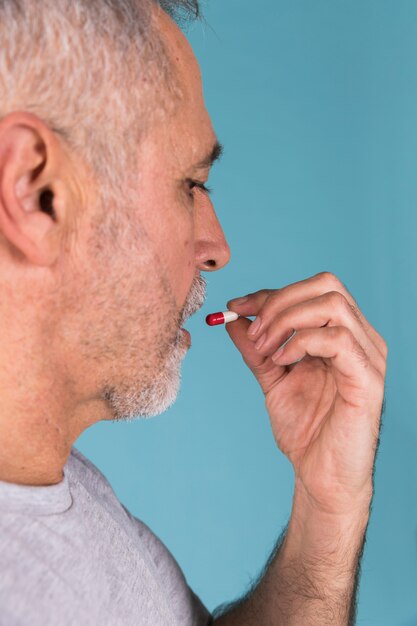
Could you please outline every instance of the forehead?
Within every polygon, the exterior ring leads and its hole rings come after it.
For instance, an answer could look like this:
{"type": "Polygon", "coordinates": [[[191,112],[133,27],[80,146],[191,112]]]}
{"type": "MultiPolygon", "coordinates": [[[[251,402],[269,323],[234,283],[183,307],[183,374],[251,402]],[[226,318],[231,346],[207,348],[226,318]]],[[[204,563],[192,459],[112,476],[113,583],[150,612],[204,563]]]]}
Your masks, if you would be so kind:
{"type": "Polygon", "coordinates": [[[182,96],[171,124],[176,136],[175,144],[182,138],[182,150],[190,152],[189,156],[197,161],[205,155],[215,143],[216,139],[210,118],[205,106],[200,68],[196,58],[189,43],[184,35],[172,19],[163,11],[159,9],[156,15],[156,23],[164,42],[176,74],[182,96]]]}

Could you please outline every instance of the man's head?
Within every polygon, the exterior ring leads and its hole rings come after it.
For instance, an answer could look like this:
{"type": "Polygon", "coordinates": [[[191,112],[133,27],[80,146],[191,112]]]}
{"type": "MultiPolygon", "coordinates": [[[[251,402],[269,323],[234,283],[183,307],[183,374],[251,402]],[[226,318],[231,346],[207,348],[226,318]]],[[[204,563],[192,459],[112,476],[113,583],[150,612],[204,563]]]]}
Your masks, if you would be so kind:
{"type": "Polygon", "coordinates": [[[204,105],[198,65],[187,42],[166,11],[198,9],[195,2],[165,2],[164,10],[150,0],[44,0],[38,4],[27,0],[4,0],[0,2],[0,27],[3,49],[0,71],[0,277],[3,294],[0,317],[8,353],[0,367],[4,384],[21,383],[15,389],[22,411],[35,406],[43,413],[47,405],[51,422],[64,411],[71,436],[98,419],[152,415],[165,409],[177,395],[180,362],[188,347],[188,336],[180,329],[185,319],[202,305],[205,287],[199,272],[220,269],[229,259],[229,250],[207,194],[202,187],[220,150],[204,105]]]}

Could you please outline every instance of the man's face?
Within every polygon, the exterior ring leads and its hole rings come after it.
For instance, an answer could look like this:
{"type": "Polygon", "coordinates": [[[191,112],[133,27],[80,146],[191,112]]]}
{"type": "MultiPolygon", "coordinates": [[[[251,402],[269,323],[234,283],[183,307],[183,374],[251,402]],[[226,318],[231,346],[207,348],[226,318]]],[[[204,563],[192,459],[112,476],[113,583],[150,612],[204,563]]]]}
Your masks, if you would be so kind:
{"type": "Polygon", "coordinates": [[[178,388],[180,363],[189,346],[189,335],[180,328],[186,318],[203,305],[204,284],[200,271],[219,269],[229,261],[229,250],[208,195],[199,186],[207,181],[212,158],[217,152],[217,141],[204,103],[198,65],[185,38],[169,17],[162,13],[158,17],[158,23],[178,73],[184,95],[174,115],[169,116],[157,127],[152,128],[140,144],[138,162],[128,184],[135,189],[135,199],[131,192],[118,200],[119,207],[102,207],[79,242],[79,255],[75,255],[66,280],[66,305],[59,336],[78,337],[67,353],[68,372],[76,388],[93,401],[106,400],[105,417],[117,419],[151,415],[164,411],[175,399],[178,388]],[[69,371],[76,360],[77,375],[69,371]],[[129,197],[128,206],[121,206],[129,197]]]}

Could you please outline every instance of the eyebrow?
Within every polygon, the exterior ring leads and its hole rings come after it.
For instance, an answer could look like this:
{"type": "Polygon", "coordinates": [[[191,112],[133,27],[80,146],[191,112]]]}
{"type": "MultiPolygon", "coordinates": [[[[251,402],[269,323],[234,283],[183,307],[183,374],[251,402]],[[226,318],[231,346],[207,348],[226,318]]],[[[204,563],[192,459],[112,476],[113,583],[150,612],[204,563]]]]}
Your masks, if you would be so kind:
{"type": "Polygon", "coordinates": [[[223,153],[224,149],[222,145],[217,141],[216,141],[213,147],[208,155],[199,162],[194,165],[194,169],[206,169],[212,167],[213,164],[220,159],[223,153]]]}

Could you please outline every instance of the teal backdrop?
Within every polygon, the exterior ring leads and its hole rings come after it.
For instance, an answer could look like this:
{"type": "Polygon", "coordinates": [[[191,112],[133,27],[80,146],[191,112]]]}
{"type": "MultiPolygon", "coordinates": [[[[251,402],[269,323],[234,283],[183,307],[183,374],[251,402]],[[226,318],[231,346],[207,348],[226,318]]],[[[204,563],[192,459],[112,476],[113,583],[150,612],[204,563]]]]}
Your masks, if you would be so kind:
{"type": "Polygon", "coordinates": [[[417,624],[417,336],[416,327],[417,305],[417,0],[263,0],[257,3],[240,0],[213,0],[205,6],[206,23],[192,26],[188,35],[202,67],[207,104],[220,140],[225,144],[225,156],[210,176],[215,204],[233,252],[228,268],[209,276],[206,307],[188,323],[194,344],[184,364],[181,396],[173,408],[156,419],[125,424],[102,423],[81,436],[77,446],[107,475],[120,499],[161,537],[179,561],[192,587],[210,609],[243,593],[263,565],[290,512],[294,476],[288,462],[275,447],[261,393],[222,327],[209,329],[204,323],[205,314],[224,308],[226,300],[263,287],[280,287],[326,269],[336,273],[353,293],[368,319],[385,336],[390,349],[384,422],[376,472],[376,491],[363,564],[357,624],[369,626],[412,626],[417,624]]]}

